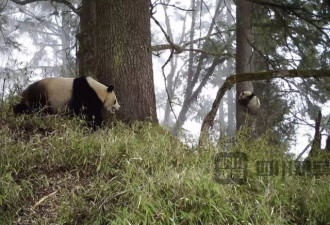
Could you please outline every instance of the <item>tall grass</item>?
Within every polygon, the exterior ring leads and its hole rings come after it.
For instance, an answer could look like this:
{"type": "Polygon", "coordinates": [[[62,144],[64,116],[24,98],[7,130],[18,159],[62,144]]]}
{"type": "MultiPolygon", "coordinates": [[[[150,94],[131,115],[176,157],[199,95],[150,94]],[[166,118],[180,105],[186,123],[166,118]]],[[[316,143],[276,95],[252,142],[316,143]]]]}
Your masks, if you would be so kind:
{"type": "Polygon", "coordinates": [[[256,160],[290,160],[284,153],[287,147],[271,144],[271,133],[254,140],[247,131],[243,131],[227,151],[238,151],[245,152],[249,158],[247,183],[241,185],[228,185],[220,184],[215,181],[214,164],[217,154],[225,149],[224,145],[210,146],[206,149],[193,149],[182,143],[169,132],[154,124],[137,122],[129,126],[121,123],[111,124],[94,132],[82,125],[79,119],[70,119],[58,116],[42,115],[14,117],[11,112],[9,104],[4,104],[0,112],[0,224],[219,224],[330,224],[330,192],[329,177],[297,176],[280,176],[262,177],[258,176],[255,165],[256,160]]]}

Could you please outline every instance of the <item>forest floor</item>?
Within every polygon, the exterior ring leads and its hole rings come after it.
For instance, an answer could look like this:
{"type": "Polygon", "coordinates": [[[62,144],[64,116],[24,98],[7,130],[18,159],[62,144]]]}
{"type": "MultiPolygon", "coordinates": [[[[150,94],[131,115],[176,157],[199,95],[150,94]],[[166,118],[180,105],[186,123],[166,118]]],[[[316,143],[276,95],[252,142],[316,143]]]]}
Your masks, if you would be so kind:
{"type": "Polygon", "coordinates": [[[10,104],[4,104],[0,110],[0,224],[160,224],[330,224],[330,185],[329,166],[327,175],[299,174],[286,170],[280,165],[290,165],[292,159],[285,152],[288,146],[272,144],[271,133],[258,138],[252,138],[247,131],[239,134],[234,143],[222,142],[201,149],[185,145],[163,128],[151,123],[134,123],[129,126],[121,123],[108,124],[103,128],[92,132],[77,119],[51,115],[30,115],[15,117],[11,111],[10,104]],[[237,161],[229,161],[230,166],[236,167],[236,172],[217,167],[218,163],[226,157],[234,157],[228,153],[239,152],[247,156],[247,163],[242,172],[242,157],[237,161]],[[267,176],[257,169],[261,162],[279,162],[280,172],[272,171],[267,176]],[[243,184],[226,184],[225,179],[245,176],[243,184]],[[222,154],[225,148],[227,154],[222,154]]]}

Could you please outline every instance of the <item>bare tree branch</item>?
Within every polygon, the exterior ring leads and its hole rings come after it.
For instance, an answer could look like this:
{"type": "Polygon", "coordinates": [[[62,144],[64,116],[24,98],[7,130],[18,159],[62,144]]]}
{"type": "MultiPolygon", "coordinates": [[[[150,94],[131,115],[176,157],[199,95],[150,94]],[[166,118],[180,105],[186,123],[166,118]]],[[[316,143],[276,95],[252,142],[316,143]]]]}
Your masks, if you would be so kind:
{"type": "Polygon", "coordinates": [[[71,1],[63,0],[53,0],[53,1],[64,4],[68,7],[74,12],[77,14],[79,14],[78,9],[73,6],[74,5],[69,2],[71,1]]]}
{"type": "Polygon", "coordinates": [[[189,11],[187,12],[191,11],[195,11],[192,9],[185,9],[177,6],[173,4],[168,4],[160,2],[160,3],[155,4],[158,5],[162,5],[167,7],[171,7],[184,11],[189,11]]]}
{"type": "MultiPolygon", "coordinates": [[[[184,47],[191,45],[189,44],[194,43],[195,43],[200,41],[208,39],[213,36],[218,34],[219,33],[214,33],[210,35],[204,37],[198,38],[190,42],[187,42],[181,45],[182,46],[173,43],[165,44],[163,44],[152,46],[152,51],[159,51],[171,49],[173,48],[173,44],[175,46],[174,50],[178,50],[176,49],[180,50],[175,52],[177,54],[178,54],[184,51],[190,51],[184,47]]],[[[166,36],[164,33],[165,37],[166,37],[167,33],[166,36]]],[[[195,51],[194,49],[193,51],[195,51]]]]}
{"type": "Polygon", "coordinates": [[[161,30],[165,37],[167,41],[170,45],[170,47],[176,51],[176,52],[180,53],[182,52],[181,47],[173,43],[170,37],[165,31],[157,19],[153,16],[151,16],[151,17],[156,24],[161,30]]]}
{"type": "Polygon", "coordinates": [[[2,12],[5,8],[7,6],[8,0],[6,0],[6,2],[0,4],[0,12],[2,12]]]}
{"type": "MultiPolygon", "coordinates": [[[[174,52],[175,54],[179,54],[185,51],[190,51],[197,52],[208,55],[217,56],[215,57],[224,56],[229,56],[227,55],[233,56],[229,54],[223,54],[211,53],[203,50],[190,48],[189,49],[185,48],[185,47],[200,41],[209,39],[211,37],[215,35],[219,34],[219,32],[215,33],[209,33],[207,36],[199,38],[196,39],[183,44],[182,46],[175,44],[172,40],[169,34],[166,33],[166,32],[157,19],[153,16],[151,16],[151,17],[156,24],[161,30],[165,37],[168,43],[169,44],[163,44],[152,46],[152,51],[156,51],[156,52],[164,50],[172,49],[176,50],[174,52]]],[[[210,31],[212,30],[211,28],[210,31]]]]}
{"type": "MultiPolygon", "coordinates": [[[[73,7],[75,6],[67,0],[53,0],[53,2],[61,3],[66,5],[68,7],[74,12],[77,14],[78,14],[78,12],[77,8],[73,7]]],[[[13,2],[19,5],[25,5],[36,2],[49,1],[47,0],[21,0],[23,1],[17,0],[10,0],[13,2]]]]}
{"type": "Polygon", "coordinates": [[[49,1],[47,0],[22,0],[24,1],[16,0],[10,0],[13,2],[20,5],[24,5],[40,1],[49,1]]]}
{"type": "Polygon", "coordinates": [[[309,142],[302,152],[298,155],[295,161],[298,162],[303,155],[309,148],[311,146],[312,142],[309,142]]]}
{"type": "Polygon", "coordinates": [[[177,121],[177,117],[172,106],[172,103],[170,95],[166,85],[167,81],[165,73],[165,70],[164,70],[166,66],[171,60],[172,59],[174,50],[172,48],[171,53],[169,57],[162,67],[161,66],[162,71],[163,79],[164,77],[165,88],[167,95],[168,100],[170,108],[174,116],[176,121],[177,121]]]}

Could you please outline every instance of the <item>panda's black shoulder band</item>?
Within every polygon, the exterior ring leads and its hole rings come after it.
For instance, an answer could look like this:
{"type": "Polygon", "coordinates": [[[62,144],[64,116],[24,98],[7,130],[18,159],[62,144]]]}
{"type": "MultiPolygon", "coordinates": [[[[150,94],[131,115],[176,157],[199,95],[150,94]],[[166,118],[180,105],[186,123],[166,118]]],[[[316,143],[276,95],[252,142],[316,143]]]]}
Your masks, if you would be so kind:
{"type": "Polygon", "coordinates": [[[246,98],[250,100],[255,96],[256,96],[252,91],[251,95],[250,95],[246,98]]]}
{"type": "Polygon", "coordinates": [[[111,86],[108,86],[107,90],[108,92],[112,92],[114,90],[114,86],[113,85],[109,85],[111,86]]]}

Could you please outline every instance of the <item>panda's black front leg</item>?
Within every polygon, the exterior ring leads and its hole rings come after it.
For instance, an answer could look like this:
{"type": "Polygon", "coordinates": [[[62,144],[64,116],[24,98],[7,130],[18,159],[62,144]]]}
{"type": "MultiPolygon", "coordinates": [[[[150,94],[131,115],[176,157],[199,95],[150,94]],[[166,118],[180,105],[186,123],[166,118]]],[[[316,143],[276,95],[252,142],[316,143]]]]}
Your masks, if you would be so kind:
{"type": "Polygon", "coordinates": [[[95,130],[100,127],[101,127],[103,120],[101,113],[97,113],[95,114],[94,115],[93,126],[94,130],[95,130]]]}
{"type": "Polygon", "coordinates": [[[96,130],[101,127],[103,120],[102,115],[99,113],[90,113],[86,115],[86,121],[88,125],[89,126],[93,128],[95,130],[96,130]]]}

